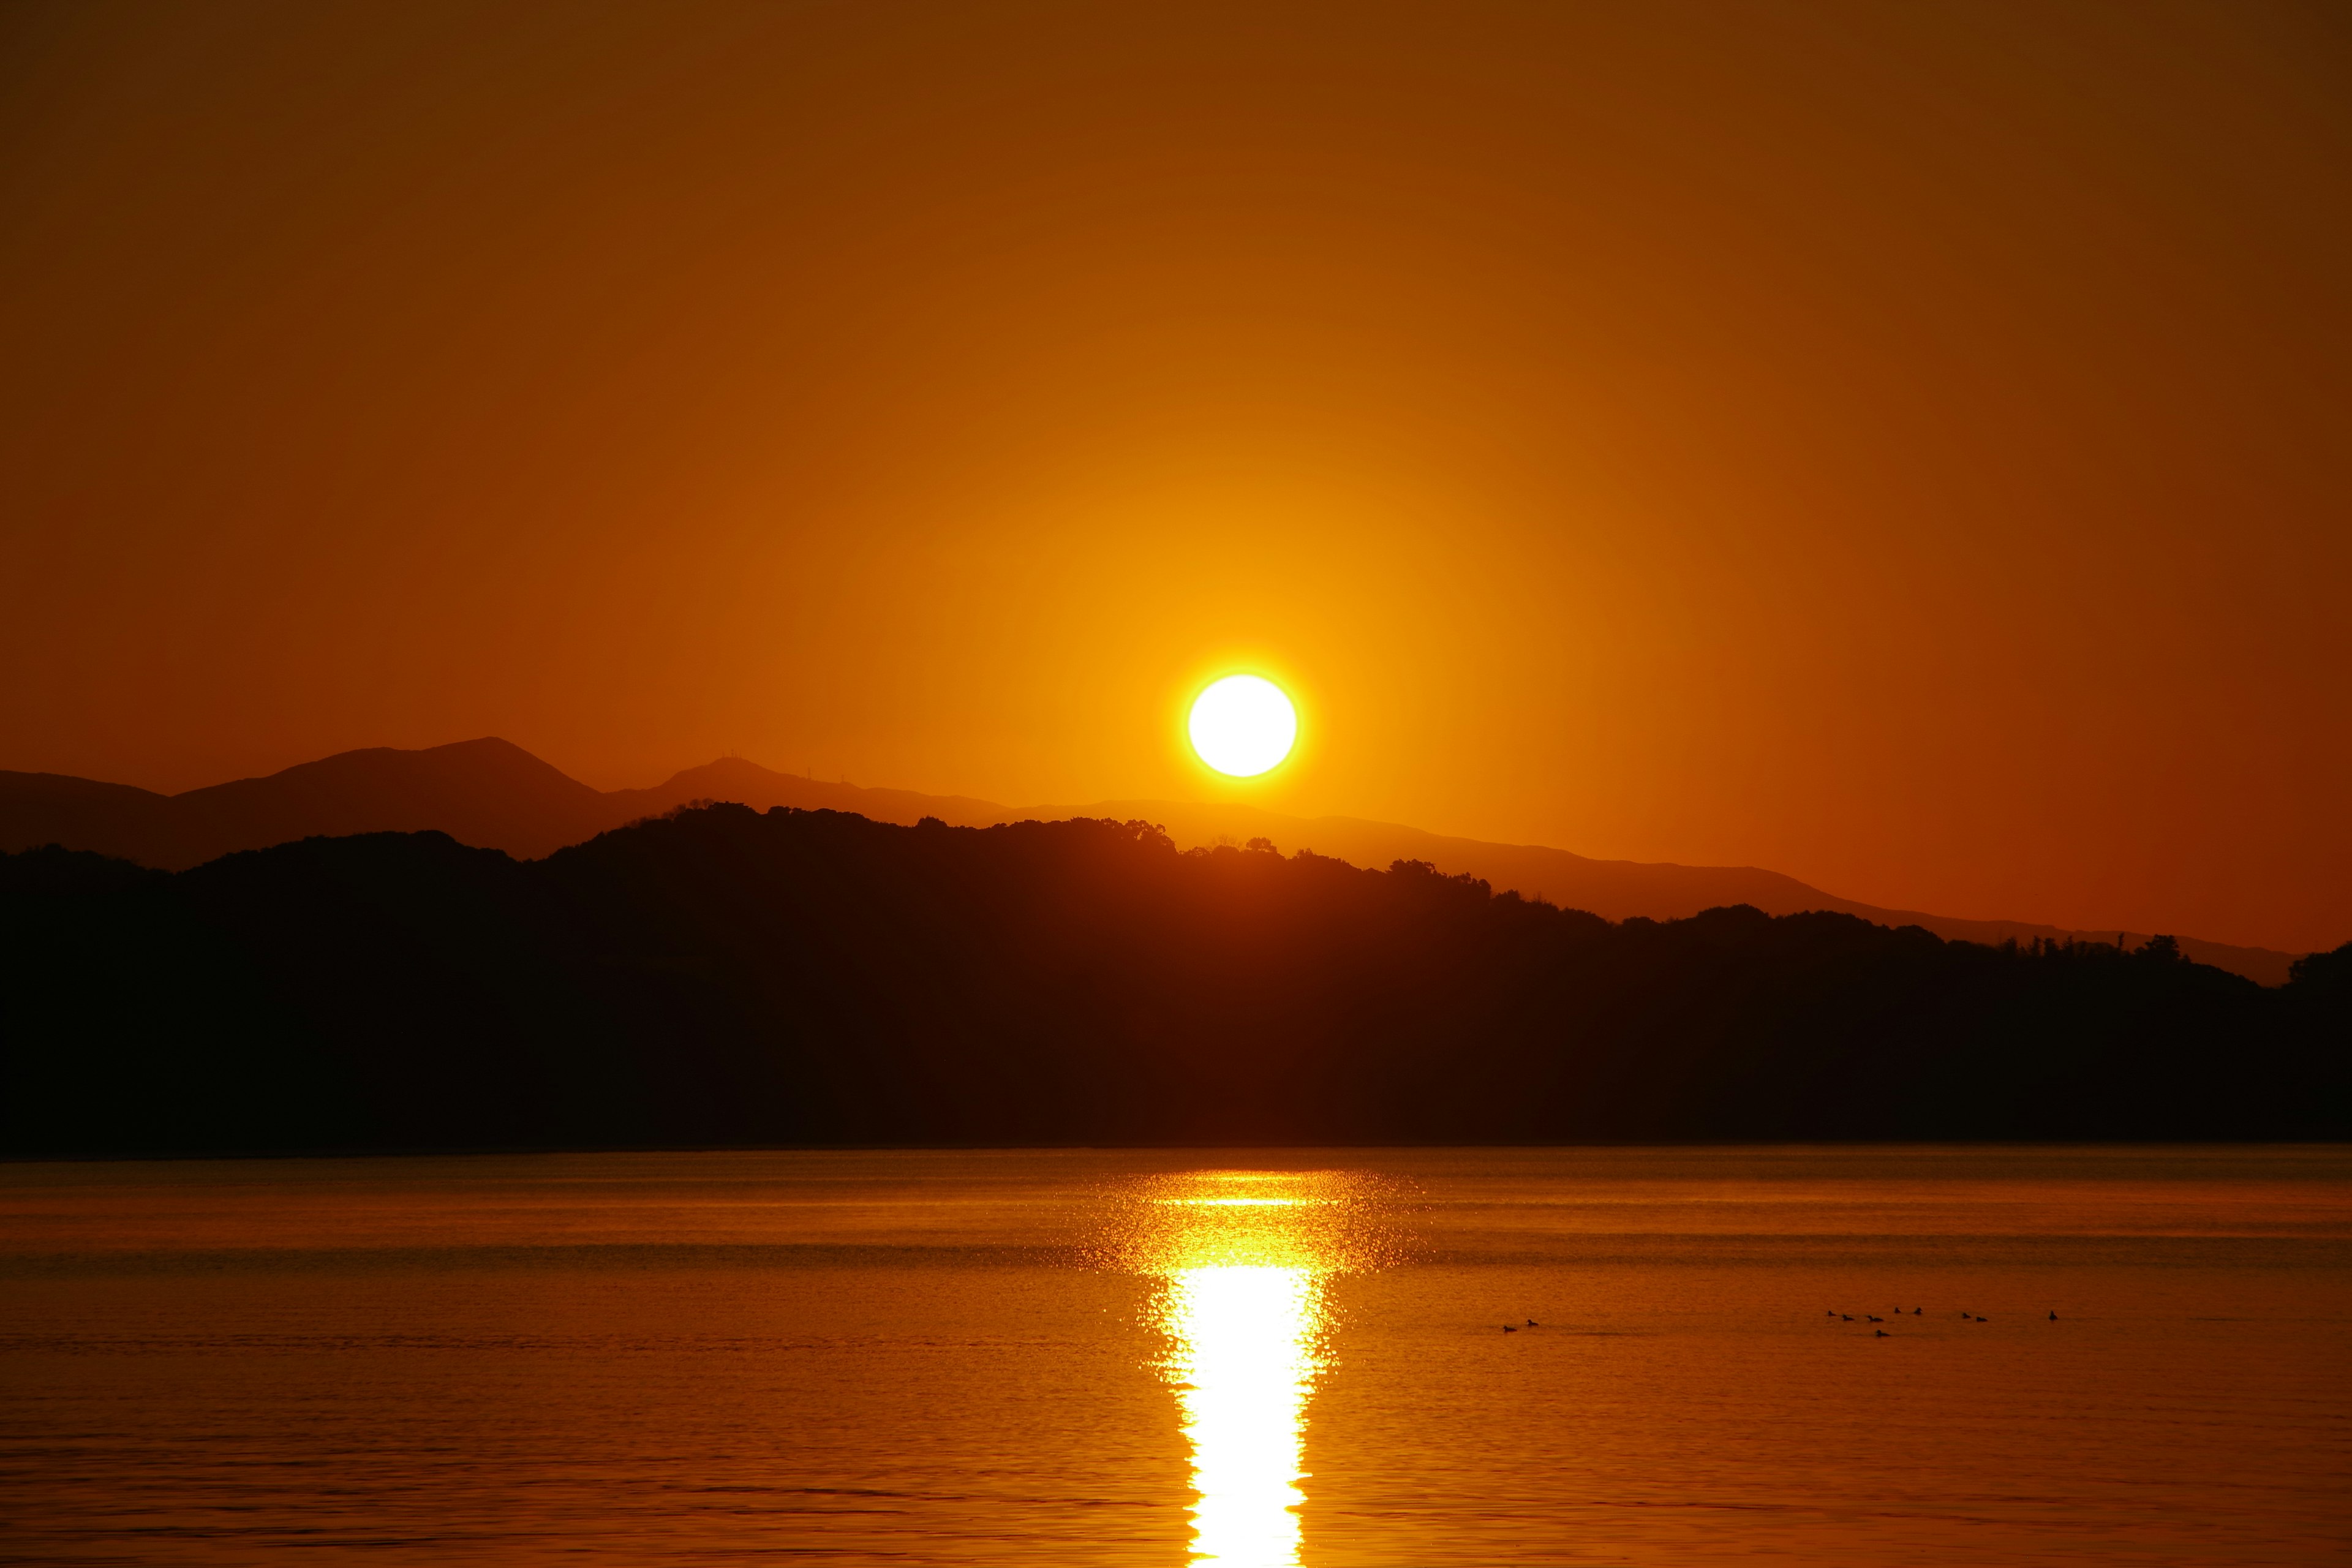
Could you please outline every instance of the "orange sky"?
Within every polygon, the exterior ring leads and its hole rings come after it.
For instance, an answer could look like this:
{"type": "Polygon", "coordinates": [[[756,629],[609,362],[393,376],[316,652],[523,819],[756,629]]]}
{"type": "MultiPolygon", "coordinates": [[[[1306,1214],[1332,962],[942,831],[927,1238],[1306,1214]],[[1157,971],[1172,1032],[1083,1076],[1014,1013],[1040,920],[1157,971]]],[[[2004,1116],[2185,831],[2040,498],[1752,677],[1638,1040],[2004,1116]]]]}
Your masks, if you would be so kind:
{"type": "Polygon", "coordinates": [[[1174,719],[1190,680],[1238,664],[1294,680],[1307,713],[1301,756],[1253,799],[1618,857],[1765,865],[1875,903],[2305,948],[2352,939],[2352,32],[2323,5],[10,5],[0,34],[0,763],[178,789],[355,747],[503,735],[600,786],[642,784],[730,750],[777,767],[1018,803],[1197,794],[1174,719]]]}

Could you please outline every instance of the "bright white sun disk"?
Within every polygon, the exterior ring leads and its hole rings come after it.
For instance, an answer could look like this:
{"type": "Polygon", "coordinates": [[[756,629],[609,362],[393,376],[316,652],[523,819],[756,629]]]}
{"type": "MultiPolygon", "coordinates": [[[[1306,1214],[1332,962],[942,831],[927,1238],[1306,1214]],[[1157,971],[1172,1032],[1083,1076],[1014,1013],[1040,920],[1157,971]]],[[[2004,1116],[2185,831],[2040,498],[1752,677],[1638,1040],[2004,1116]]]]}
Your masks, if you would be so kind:
{"type": "Polygon", "coordinates": [[[1287,696],[1273,683],[1256,676],[1234,674],[1211,684],[1195,700],[1189,718],[1189,736],[1196,752],[1212,769],[1233,777],[1252,777],[1265,773],[1282,762],[1291,751],[1297,736],[1297,713],[1287,696]]]}

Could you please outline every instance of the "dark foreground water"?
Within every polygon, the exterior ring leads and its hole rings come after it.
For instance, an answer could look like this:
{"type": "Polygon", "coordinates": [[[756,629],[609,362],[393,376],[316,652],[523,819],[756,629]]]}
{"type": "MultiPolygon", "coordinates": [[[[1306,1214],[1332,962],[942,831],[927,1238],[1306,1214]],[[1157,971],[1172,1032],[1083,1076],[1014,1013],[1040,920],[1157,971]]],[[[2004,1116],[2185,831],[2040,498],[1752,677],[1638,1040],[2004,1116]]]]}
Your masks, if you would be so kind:
{"type": "Polygon", "coordinates": [[[0,1560],[18,1563],[2335,1563],[2352,1556],[2352,1156],[2342,1151],[1796,1151],[720,1153],[0,1168],[0,1560]]]}

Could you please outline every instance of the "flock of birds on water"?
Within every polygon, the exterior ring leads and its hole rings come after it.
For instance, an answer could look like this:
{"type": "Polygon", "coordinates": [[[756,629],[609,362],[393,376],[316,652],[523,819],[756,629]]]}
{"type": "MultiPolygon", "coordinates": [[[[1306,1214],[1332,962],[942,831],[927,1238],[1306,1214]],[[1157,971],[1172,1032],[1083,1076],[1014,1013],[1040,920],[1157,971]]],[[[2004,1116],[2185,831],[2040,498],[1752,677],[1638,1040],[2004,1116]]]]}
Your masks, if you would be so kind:
{"type": "MultiPolygon", "coordinates": [[[[1990,1321],[1986,1316],[1963,1310],[1958,1314],[1962,1321],[1981,1323],[1990,1321]]],[[[1827,1317],[1844,1322],[1855,1321],[1854,1315],[1839,1312],[1832,1309],[1826,1313],[1827,1317]]],[[[1863,1318],[1871,1324],[1883,1324],[1886,1320],[1876,1315],[1865,1313],[1863,1318]]],[[[1885,1327],[1874,1329],[1874,1336],[1879,1338],[1894,1337],[1885,1327]]],[[[1914,1307],[1907,1315],[1924,1316],[1924,1309],[1914,1307]]],[[[2047,1321],[2058,1321],[2058,1314],[2053,1310],[2048,1312],[2047,1321]]],[[[1906,1314],[1898,1307],[1893,1310],[1897,1318],[1906,1314]]]]}
{"type": "MultiPolygon", "coordinates": [[[[1958,1314],[1962,1321],[1981,1323],[1990,1322],[1990,1318],[1963,1310],[1958,1314]]],[[[1827,1318],[1844,1322],[1856,1321],[1855,1316],[1831,1309],[1826,1313],[1827,1318]]],[[[1907,1312],[1898,1307],[1892,1310],[1895,1317],[1909,1315],[1916,1317],[1924,1316],[1924,1308],[1916,1307],[1907,1312]]],[[[1877,1315],[1864,1313],[1862,1318],[1870,1324],[1882,1325],[1887,1321],[1877,1315]]],[[[1520,1331],[1521,1324],[1504,1324],[1501,1331],[1507,1334],[1520,1331]]],[[[1884,1326],[1874,1329],[1874,1336],[1879,1338],[1894,1337],[1884,1326]]],[[[1540,1326],[1535,1319],[1525,1319],[1524,1327],[1531,1329],[1540,1326]]],[[[2053,1310],[2048,1312],[2047,1321],[2054,1322],[2059,1321],[2058,1314],[2053,1310]]]]}

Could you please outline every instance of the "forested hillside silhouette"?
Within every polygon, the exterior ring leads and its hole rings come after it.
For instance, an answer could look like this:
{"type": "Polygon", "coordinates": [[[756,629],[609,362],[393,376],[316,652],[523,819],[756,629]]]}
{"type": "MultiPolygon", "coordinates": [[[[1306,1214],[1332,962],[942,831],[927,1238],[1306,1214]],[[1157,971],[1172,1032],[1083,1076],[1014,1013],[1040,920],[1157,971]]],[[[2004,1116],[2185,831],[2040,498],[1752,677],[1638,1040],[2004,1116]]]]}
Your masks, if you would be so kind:
{"type": "MultiPolygon", "coordinates": [[[[1451,837],[1397,824],[1339,816],[1296,818],[1237,802],[1132,801],[1010,808],[976,798],[860,786],[773,772],[735,756],[682,771],[655,787],[599,792],[509,742],[491,737],[412,751],[373,747],[173,795],[72,776],[0,771],[0,851],[58,844],[178,871],[231,854],[322,836],[442,831],[462,843],[531,859],[691,801],[731,801],[763,809],[835,810],[910,826],[928,816],[962,826],[1083,817],[1149,818],[1166,826],[1181,847],[1243,842],[1262,836],[1368,868],[1408,858],[1611,918],[1678,919],[1717,905],[1750,904],[1773,914],[1831,909],[1888,926],[1920,925],[1953,941],[2124,940],[2122,931],[2083,932],[2010,920],[1975,920],[1861,904],[1765,868],[1597,859],[1557,848],[1451,837]]],[[[2186,955],[2273,986],[2284,984],[2294,953],[2212,942],[2183,932],[2179,942],[2186,955]]]]}
{"type": "Polygon", "coordinates": [[[1518,1142],[1566,1141],[2026,1139],[2338,1139],[2352,1131],[2352,947],[2304,960],[2278,990],[2184,960],[2170,943],[1986,948],[1825,912],[1771,918],[1746,907],[1614,924],[1402,862],[1383,872],[1265,846],[1183,852],[1143,822],[895,826],[842,814],[713,805],[633,825],[530,863],[429,833],[308,839],[171,874],[54,847],[0,858],[0,1145],[15,1155],[778,1143],[1518,1142]]]}

